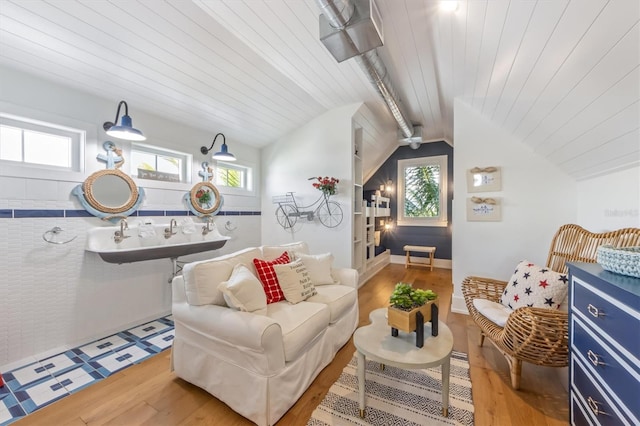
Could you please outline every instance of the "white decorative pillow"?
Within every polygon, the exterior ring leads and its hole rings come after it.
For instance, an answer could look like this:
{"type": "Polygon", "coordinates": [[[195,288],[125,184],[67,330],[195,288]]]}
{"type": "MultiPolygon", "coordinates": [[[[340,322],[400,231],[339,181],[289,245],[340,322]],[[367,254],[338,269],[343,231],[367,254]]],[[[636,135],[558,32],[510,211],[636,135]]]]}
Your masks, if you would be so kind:
{"type": "Polygon", "coordinates": [[[242,311],[253,312],[266,308],[267,304],[266,296],[261,283],[255,275],[243,264],[236,264],[228,281],[221,282],[217,289],[222,292],[225,301],[230,308],[242,311]]]}
{"type": "Polygon", "coordinates": [[[300,259],[287,264],[274,264],[273,267],[275,271],[281,288],[287,301],[291,303],[296,304],[308,298],[317,294],[317,292],[311,280],[307,269],[300,259]]]}
{"type": "Polygon", "coordinates": [[[484,299],[473,299],[472,303],[477,310],[481,314],[493,322],[500,327],[504,327],[506,323],[509,316],[513,311],[507,307],[499,303],[484,299]]]}
{"type": "Polygon", "coordinates": [[[544,267],[539,266],[525,260],[518,264],[500,299],[501,304],[515,310],[520,307],[528,306],[533,307],[558,309],[568,293],[568,279],[566,274],[561,274],[544,267]]]}
{"type": "Polygon", "coordinates": [[[330,284],[335,284],[336,282],[331,273],[332,265],[334,257],[331,253],[320,254],[316,255],[311,255],[295,252],[296,258],[301,260],[308,271],[312,282],[314,286],[330,284]]]}
{"type": "Polygon", "coordinates": [[[295,260],[294,252],[300,253],[307,254],[309,253],[308,246],[305,242],[296,242],[294,243],[285,244],[277,246],[262,246],[262,250],[263,254],[262,258],[266,260],[272,260],[280,256],[283,251],[287,251],[289,256],[291,260],[295,260]]]}

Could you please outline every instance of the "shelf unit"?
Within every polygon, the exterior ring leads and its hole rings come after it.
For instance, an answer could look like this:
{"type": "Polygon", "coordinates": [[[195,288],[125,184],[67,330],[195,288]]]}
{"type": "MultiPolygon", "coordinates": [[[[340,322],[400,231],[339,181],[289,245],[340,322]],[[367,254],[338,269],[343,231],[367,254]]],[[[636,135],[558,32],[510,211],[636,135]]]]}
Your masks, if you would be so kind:
{"type": "Polygon", "coordinates": [[[375,254],[375,218],[372,213],[373,213],[373,207],[366,207],[366,201],[365,203],[365,235],[366,239],[365,250],[365,262],[368,264],[374,261],[375,254]]]}
{"type": "Polygon", "coordinates": [[[353,140],[352,152],[353,156],[352,160],[353,198],[353,229],[352,268],[356,269],[360,275],[364,272],[366,255],[365,252],[365,219],[363,197],[363,132],[362,128],[353,123],[352,128],[352,142],[353,140]]]}

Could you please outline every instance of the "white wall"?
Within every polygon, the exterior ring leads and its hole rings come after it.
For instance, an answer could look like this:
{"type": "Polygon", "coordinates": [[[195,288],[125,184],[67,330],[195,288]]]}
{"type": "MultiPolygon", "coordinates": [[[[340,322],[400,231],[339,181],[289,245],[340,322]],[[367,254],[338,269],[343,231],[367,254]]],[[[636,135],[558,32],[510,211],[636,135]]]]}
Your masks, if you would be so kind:
{"type": "MultiPolygon", "coordinates": [[[[168,282],[172,269],[170,260],[166,259],[119,265],[105,263],[95,254],[84,251],[86,231],[92,227],[109,225],[97,218],[57,218],[0,218],[0,344],[0,371],[28,359],[104,336],[170,312],[171,291],[168,282]],[[59,246],[46,243],[42,238],[43,232],[59,225],[68,236],[78,235],[72,243],[59,246]]],[[[56,122],[68,122],[87,131],[86,172],[64,177],[47,172],[38,173],[22,171],[26,177],[8,177],[8,167],[0,168],[0,209],[82,209],[71,190],[92,172],[105,167],[95,158],[105,137],[101,127],[103,122],[113,120],[117,103],[51,83],[5,68],[0,68],[0,111],[56,122]]],[[[130,103],[129,110],[134,126],[143,130],[147,137],[147,143],[193,154],[193,180],[198,181],[197,173],[204,158],[199,152],[200,145],[210,145],[213,136],[210,132],[179,125],[140,110],[130,103]]],[[[216,222],[221,232],[233,237],[221,250],[186,257],[180,260],[192,260],[209,257],[260,244],[260,216],[256,215],[217,216],[216,222]],[[236,230],[227,232],[224,226],[228,220],[236,230]]],[[[227,140],[228,147],[242,163],[256,167],[256,193],[249,196],[225,195],[224,211],[251,212],[260,210],[260,151],[238,141],[227,140]]],[[[169,184],[135,179],[138,185],[146,188],[147,197],[140,210],[187,210],[181,198],[193,184],[169,184]]],[[[153,217],[156,223],[168,223],[169,217],[153,217]]]]}
{"type": "Polygon", "coordinates": [[[262,151],[262,183],[263,187],[262,208],[262,243],[271,245],[306,240],[312,253],[333,252],[335,259],[335,265],[344,267],[351,266],[352,234],[351,236],[353,185],[352,174],[352,143],[351,139],[352,117],[362,104],[354,104],[331,110],[304,126],[283,137],[262,151]],[[314,188],[308,178],[315,176],[331,176],[339,179],[338,192],[332,199],[341,205],[344,215],[342,223],[334,228],[327,228],[320,224],[316,218],[312,223],[301,217],[293,232],[287,231],[277,223],[275,215],[277,204],[272,204],[272,195],[283,195],[287,192],[295,192],[296,201],[302,205],[310,205],[322,194],[314,188]]]}
{"type": "Polygon", "coordinates": [[[577,214],[576,199],[576,183],[572,178],[518,141],[471,109],[465,102],[456,99],[454,108],[455,116],[454,130],[455,135],[453,223],[453,246],[452,250],[454,291],[452,310],[459,312],[466,312],[460,288],[462,280],[469,275],[483,276],[506,280],[511,276],[514,266],[524,258],[544,265],[552,237],[559,226],[566,223],[576,223],[577,214]],[[502,168],[502,191],[496,192],[468,194],[466,186],[466,170],[476,167],[498,166],[502,168]],[[480,197],[500,197],[502,201],[502,220],[498,222],[467,222],[466,217],[466,198],[476,195],[480,197]]]}
{"type": "Polygon", "coordinates": [[[640,227],[640,166],[589,179],[578,181],[577,186],[578,223],[590,231],[595,232],[604,232],[626,227],[640,227]]]}

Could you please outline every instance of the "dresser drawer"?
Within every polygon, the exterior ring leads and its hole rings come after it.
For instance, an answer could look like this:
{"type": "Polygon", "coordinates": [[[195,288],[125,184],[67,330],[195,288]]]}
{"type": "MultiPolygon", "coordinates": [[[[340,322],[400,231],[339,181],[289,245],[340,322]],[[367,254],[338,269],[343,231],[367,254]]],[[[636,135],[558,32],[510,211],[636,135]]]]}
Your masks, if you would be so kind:
{"type": "Polygon", "coordinates": [[[590,416],[596,419],[597,424],[605,426],[633,425],[630,421],[624,417],[618,408],[614,405],[609,396],[605,396],[605,391],[597,383],[593,377],[582,367],[581,363],[577,361],[575,357],[571,358],[571,369],[572,373],[571,382],[572,393],[584,404],[590,416]]]}
{"type": "Polygon", "coordinates": [[[575,394],[572,391],[571,396],[571,420],[570,418],[571,425],[578,426],[590,426],[594,424],[593,420],[590,418],[585,409],[576,398],[575,394]]]}
{"type": "Polygon", "coordinates": [[[606,383],[628,409],[633,410],[635,416],[639,417],[638,409],[640,394],[640,382],[636,373],[635,378],[632,370],[638,366],[632,367],[613,354],[610,349],[600,337],[594,335],[578,320],[572,319],[572,344],[573,356],[579,355],[583,357],[583,362],[593,369],[596,373],[598,381],[606,383]]]}
{"type": "Polygon", "coordinates": [[[615,349],[620,350],[627,356],[637,357],[631,360],[634,364],[638,362],[637,358],[640,351],[640,340],[637,335],[640,328],[640,319],[638,313],[623,303],[611,298],[595,289],[591,288],[578,279],[574,278],[572,305],[574,313],[579,312],[587,322],[599,328],[609,335],[615,349]]]}

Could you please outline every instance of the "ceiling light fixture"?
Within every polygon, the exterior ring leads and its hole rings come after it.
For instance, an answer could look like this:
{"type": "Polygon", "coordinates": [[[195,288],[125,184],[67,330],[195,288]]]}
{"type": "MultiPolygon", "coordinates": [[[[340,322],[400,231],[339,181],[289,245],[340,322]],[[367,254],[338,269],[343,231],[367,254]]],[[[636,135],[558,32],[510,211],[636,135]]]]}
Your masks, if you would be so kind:
{"type": "Polygon", "coordinates": [[[221,133],[216,134],[210,147],[206,149],[206,146],[201,146],[200,150],[202,154],[206,155],[212,150],[216,140],[218,136],[222,136],[223,142],[220,151],[212,155],[212,159],[216,160],[227,161],[237,161],[234,155],[228,152],[228,149],[226,143],[226,137],[221,133]]]}
{"type": "Polygon", "coordinates": [[[458,1],[443,0],[441,1],[440,2],[440,8],[442,11],[449,12],[453,12],[457,10],[458,6],[458,1]]]}
{"type": "Polygon", "coordinates": [[[114,122],[107,122],[103,123],[103,128],[109,136],[120,139],[135,141],[144,141],[146,138],[141,131],[132,127],[132,120],[128,113],[128,104],[123,100],[118,105],[116,116],[114,122]],[[121,120],[121,124],[117,125],[120,114],[120,109],[124,104],[125,110],[121,120]]]}

